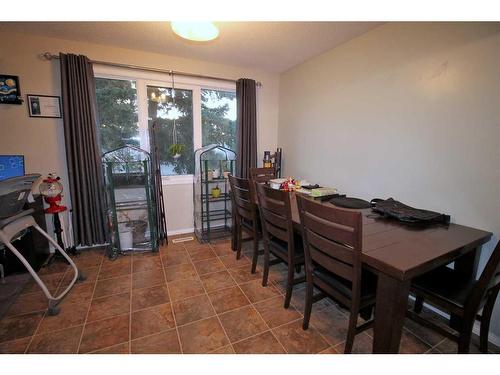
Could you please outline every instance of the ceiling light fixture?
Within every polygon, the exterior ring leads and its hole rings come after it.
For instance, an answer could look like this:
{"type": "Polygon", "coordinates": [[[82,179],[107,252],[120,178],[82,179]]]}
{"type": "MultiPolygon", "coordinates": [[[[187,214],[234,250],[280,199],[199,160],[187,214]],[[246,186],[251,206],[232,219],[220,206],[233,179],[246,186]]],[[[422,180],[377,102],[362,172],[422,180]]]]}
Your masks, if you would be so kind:
{"type": "Polygon", "coordinates": [[[213,22],[186,22],[172,21],[171,24],[172,30],[178,35],[183,38],[194,41],[209,41],[214,39],[218,37],[219,33],[218,29],[213,22]]]}

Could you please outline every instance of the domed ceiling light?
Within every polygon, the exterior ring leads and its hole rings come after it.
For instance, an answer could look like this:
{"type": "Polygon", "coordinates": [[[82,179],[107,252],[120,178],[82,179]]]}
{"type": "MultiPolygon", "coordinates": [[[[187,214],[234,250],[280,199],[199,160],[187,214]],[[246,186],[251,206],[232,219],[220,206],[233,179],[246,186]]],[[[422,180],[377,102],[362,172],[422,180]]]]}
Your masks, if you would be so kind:
{"type": "Polygon", "coordinates": [[[178,35],[183,38],[193,41],[199,42],[212,40],[218,37],[219,33],[217,26],[212,22],[186,22],[172,21],[171,24],[172,30],[178,35]]]}

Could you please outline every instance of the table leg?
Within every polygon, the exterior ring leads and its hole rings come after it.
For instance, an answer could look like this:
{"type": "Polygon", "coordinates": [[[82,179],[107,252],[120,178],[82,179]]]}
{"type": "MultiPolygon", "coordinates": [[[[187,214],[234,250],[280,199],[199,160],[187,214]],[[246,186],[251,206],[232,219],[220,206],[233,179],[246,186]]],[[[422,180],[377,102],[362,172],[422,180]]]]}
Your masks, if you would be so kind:
{"type": "Polygon", "coordinates": [[[477,273],[480,255],[479,247],[473,250],[456,259],[454,263],[454,269],[459,272],[465,277],[471,278],[476,277],[477,273]]]}
{"type": "Polygon", "coordinates": [[[407,306],[410,287],[410,280],[403,281],[395,279],[385,274],[379,274],[378,279],[375,312],[373,353],[398,353],[407,306]]]}

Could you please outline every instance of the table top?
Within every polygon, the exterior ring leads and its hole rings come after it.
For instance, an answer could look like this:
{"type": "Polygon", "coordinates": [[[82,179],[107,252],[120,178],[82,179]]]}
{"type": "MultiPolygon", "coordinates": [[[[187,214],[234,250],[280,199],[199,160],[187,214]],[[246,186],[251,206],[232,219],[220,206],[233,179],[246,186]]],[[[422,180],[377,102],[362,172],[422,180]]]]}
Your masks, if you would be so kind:
{"type": "MultiPolygon", "coordinates": [[[[376,272],[382,272],[398,279],[404,280],[411,279],[441,265],[447,264],[462,255],[489,241],[492,233],[457,224],[451,224],[447,225],[439,224],[424,227],[406,224],[394,220],[381,217],[370,209],[357,210],[363,213],[363,263],[376,272]]],[[[300,230],[300,221],[295,193],[291,193],[292,219],[296,230],[300,230]]],[[[319,202],[325,205],[332,206],[331,202],[319,202]]]]}

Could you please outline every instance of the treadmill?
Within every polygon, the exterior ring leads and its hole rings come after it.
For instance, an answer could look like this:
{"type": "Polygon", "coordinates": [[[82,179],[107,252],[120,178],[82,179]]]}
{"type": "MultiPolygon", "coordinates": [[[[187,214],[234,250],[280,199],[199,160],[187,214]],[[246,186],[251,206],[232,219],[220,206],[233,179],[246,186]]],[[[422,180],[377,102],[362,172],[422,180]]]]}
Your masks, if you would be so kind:
{"type": "Polygon", "coordinates": [[[85,275],[79,271],[77,267],[72,260],[53,238],[46,233],[35,221],[32,215],[34,209],[23,209],[31,193],[32,185],[40,176],[39,174],[29,174],[19,177],[15,177],[0,181],[0,243],[3,243],[23,264],[42,290],[48,301],[48,315],[57,315],[60,310],[58,305],[61,301],[69,292],[77,281],[81,281],[85,280],[85,275]],[[34,228],[50,242],[55,248],[65,259],[74,271],[74,275],[72,280],[66,289],[57,296],[52,296],[46,286],[29,263],[19,251],[13,246],[12,242],[18,238],[30,228],[34,228]]]}

